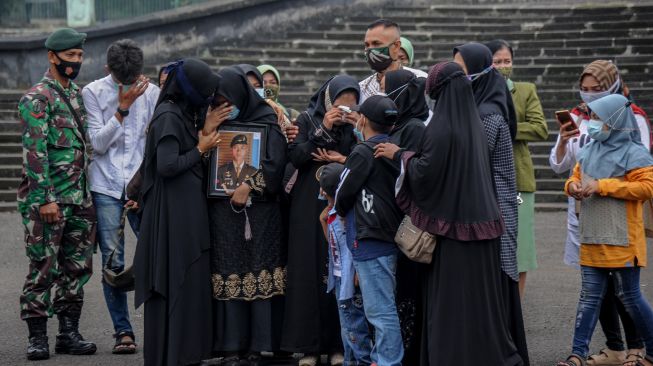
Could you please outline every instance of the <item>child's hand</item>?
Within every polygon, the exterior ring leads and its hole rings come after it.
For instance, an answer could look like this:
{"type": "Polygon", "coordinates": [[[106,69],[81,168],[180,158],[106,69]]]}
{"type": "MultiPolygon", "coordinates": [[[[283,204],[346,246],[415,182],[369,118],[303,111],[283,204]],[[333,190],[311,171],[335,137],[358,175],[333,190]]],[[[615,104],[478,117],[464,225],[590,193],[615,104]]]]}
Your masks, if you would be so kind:
{"type": "Polygon", "coordinates": [[[375,152],[374,153],[374,157],[377,158],[384,157],[393,161],[395,153],[400,149],[397,145],[390,143],[378,143],[374,148],[375,152]]]}
{"type": "Polygon", "coordinates": [[[568,191],[569,195],[578,200],[582,200],[583,196],[583,191],[579,182],[571,182],[568,186],[568,191]]]}
{"type": "Polygon", "coordinates": [[[593,194],[599,192],[599,187],[598,180],[594,179],[589,179],[584,185],[583,189],[583,193],[582,191],[584,197],[589,197],[593,194]]]}

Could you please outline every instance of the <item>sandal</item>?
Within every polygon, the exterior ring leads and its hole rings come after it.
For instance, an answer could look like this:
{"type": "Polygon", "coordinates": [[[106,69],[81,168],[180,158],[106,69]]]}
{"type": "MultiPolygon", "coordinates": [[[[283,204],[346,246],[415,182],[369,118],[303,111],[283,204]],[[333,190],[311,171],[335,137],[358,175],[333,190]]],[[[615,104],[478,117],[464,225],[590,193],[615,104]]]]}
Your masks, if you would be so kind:
{"type": "Polygon", "coordinates": [[[592,355],[588,358],[587,363],[588,366],[621,366],[625,361],[627,356],[625,351],[616,351],[606,348],[601,350],[598,354],[592,355]]]}
{"type": "Polygon", "coordinates": [[[298,363],[298,366],[316,366],[318,363],[318,356],[312,355],[308,355],[310,356],[305,356],[300,359],[298,363]]]}
{"type": "Polygon", "coordinates": [[[116,341],[112,351],[113,354],[132,354],[136,353],[137,349],[137,345],[135,342],[135,336],[133,332],[129,331],[124,331],[117,333],[114,337],[116,341]]]}
{"type": "Polygon", "coordinates": [[[578,355],[572,354],[564,361],[560,361],[555,365],[558,366],[587,366],[587,362],[582,358],[578,355]]]}
{"type": "Polygon", "coordinates": [[[653,360],[650,356],[646,355],[640,350],[630,350],[628,355],[625,361],[621,364],[624,366],[649,366],[653,365],[653,360]]]}

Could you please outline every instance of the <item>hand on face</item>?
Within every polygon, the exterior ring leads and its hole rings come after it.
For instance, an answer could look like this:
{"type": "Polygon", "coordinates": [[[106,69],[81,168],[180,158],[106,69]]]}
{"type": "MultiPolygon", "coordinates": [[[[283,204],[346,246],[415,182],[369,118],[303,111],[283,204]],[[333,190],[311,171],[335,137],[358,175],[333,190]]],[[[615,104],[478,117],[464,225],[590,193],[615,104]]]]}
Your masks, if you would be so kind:
{"type": "Polygon", "coordinates": [[[204,131],[208,133],[208,132],[217,130],[220,126],[223,123],[227,120],[234,107],[227,102],[225,102],[220,105],[215,107],[209,106],[205,120],[204,131]]]}
{"type": "Polygon", "coordinates": [[[118,84],[118,92],[119,108],[122,110],[128,110],[135,101],[146,91],[149,86],[149,79],[143,75],[140,75],[134,82],[128,90],[125,90],[125,86],[121,83],[118,84]]]}

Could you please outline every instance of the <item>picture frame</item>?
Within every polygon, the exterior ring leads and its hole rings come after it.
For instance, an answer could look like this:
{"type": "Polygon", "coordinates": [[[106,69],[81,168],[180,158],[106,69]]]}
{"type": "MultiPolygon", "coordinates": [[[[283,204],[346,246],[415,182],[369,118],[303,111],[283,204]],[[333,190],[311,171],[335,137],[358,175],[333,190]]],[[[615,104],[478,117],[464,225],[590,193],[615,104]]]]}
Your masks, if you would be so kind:
{"type": "Polygon", "coordinates": [[[207,194],[208,198],[229,198],[231,193],[244,181],[250,177],[261,168],[261,162],[265,157],[268,128],[267,124],[255,123],[226,122],[219,127],[220,141],[218,146],[211,151],[207,194]]]}

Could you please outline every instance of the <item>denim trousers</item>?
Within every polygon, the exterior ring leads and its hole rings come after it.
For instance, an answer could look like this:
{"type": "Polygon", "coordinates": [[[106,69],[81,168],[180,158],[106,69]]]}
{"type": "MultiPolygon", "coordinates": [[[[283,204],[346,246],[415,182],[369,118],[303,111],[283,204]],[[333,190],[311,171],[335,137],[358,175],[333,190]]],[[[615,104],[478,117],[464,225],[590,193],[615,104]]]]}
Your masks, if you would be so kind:
{"type": "Polygon", "coordinates": [[[653,350],[653,310],[640,291],[640,267],[635,267],[612,269],[581,266],[582,279],[581,292],[577,312],[574,335],[572,353],[583,358],[587,358],[592,335],[597,324],[602,301],[606,295],[609,281],[613,281],[614,293],[634,322],[639,333],[645,341],[647,349],[653,350]]]}
{"type": "MultiPolygon", "coordinates": [[[[606,295],[601,305],[599,320],[602,329],[606,338],[606,345],[610,350],[619,351],[623,351],[627,349],[639,349],[644,348],[644,342],[637,331],[636,327],[623,305],[617,297],[614,290],[614,280],[609,280],[606,291],[606,295]],[[621,329],[623,325],[623,333],[625,334],[626,344],[623,341],[621,329]]],[[[614,277],[611,273],[610,278],[614,277]]]]}
{"type": "MultiPolygon", "coordinates": [[[[363,306],[362,295],[359,288],[355,288],[354,297],[350,299],[337,301],[338,308],[341,327],[341,334],[344,352],[344,361],[343,366],[364,366],[371,365],[372,339],[363,306]]],[[[336,298],[340,291],[341,277],[335,277],[335,290],[336,298]]]]}
{"type": "MultiPolygon", "coordinates": [[[[103,269],[114,248],[116,252],[113,258],[112,264],[113,270],[120,271],[124,269],[124,236],[120,237],[119,232],[121,228],[121,218],[126,200],[113,198],[113,197],[95,192],[92,192],[94,202],[97,214],[97,238],[102,257],[102,263],[103,269]]],[[[133,332],[132,327],[130,322],[127,299],[127,294],[110,286],[102,281],[103,290],[105,299],[114,328],[116,334],[124,332],[133,332]]],[[[138,235],[138,230],[140,222],[138,216],[133,212],[129,212],[128,217],[132,230],[138,235]]]]}
{"type": "Polygon", "coordinates": [[[396,366],[401,365],[404,351],[400,325],[395,301],[397,255],[393,254],[364,261],[354,260],[354,266],[358,275],[363,301],[363,305],[366,318],[375,329],[375,341],[372,350],[372,360],[379,366],[396,366]]]}

